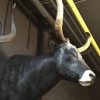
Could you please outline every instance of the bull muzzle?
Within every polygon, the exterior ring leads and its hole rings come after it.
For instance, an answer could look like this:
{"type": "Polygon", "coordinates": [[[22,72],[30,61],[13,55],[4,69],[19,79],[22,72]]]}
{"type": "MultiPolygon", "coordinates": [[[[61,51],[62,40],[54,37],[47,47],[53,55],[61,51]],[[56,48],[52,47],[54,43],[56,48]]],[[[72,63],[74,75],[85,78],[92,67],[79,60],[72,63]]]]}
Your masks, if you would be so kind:
{"type": "Polygon", "coordinates": [[[84,86],[88,86],[92,84],[93,83],[96,76],[91,70],[86,70],[80,78],[79,81],[80,85],[84,86]]]}

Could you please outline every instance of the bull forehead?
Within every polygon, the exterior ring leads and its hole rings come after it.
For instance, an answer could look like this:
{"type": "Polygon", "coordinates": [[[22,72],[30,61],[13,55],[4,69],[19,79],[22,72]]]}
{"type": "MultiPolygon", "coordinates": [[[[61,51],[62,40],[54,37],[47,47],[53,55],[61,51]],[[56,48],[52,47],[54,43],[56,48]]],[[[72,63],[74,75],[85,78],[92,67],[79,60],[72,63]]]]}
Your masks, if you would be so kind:
{"type": "Polygon", "coordinates": [[[80,53],[78,51],[76,47],[77,46],[75,46],[69,42],[64,44],[65,45],[65,49],[67,49],[68,53],[69,53],[73,54],[71,53],[75,54],[74,53],[78,55],[76,56],[80,59],[82,59],[82,57],[80,53]]]}
{"type": "Polygon", "coordinates": [[[70,49],[75,49],[77,52],[76,46],[72,45],[69,41],[68,43],[65,43],[65,47],[69,50],[70,49]]]}

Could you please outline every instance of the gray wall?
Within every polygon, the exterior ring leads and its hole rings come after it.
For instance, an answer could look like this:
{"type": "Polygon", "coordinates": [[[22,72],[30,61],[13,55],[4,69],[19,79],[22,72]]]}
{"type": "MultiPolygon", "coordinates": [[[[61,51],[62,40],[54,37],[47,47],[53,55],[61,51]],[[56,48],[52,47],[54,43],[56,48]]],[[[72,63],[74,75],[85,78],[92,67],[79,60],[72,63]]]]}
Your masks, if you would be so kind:
{"type": "MultiPolygon", "coordinates": [[[[36,55],[37,45],[37,31],[38,31],[36,27],[33,25],[32,24],[31,33],[31,37],[30,42],[29,49],[26,48],[28,34],[27,30],[28,32],[28,25],[29,23],[26,17],[16,8],[15,11],[15,15],[17,31],[17,35],[16,35],[15,39],[7,43],[1,43],[0,46],[0,58],[1,64],[3,60],[15,54],[21,54],[36,55]]],[[[99,91],[100,85],[99,87],[100,80],[97,80],[94,85],[93,85],[90,87],[83,87],[76,83],[69,82],[63,81],[59,82],[56,86],[43,97],[43,100],[100,100],[96,97],[100,98],[99,91]]],[[[45,33],[45,37],[44,40],[45,38],[44,49],[44,53],[47,53],[49,50],[47,45],[48,41],[48,40],[47,36],[48,37],[47,33],[45,33]]],[[[2,9],[5,9],[5,5],[4,7],[3,4],[7,1],[3,0],[2,0],[3,2],[0,1],[0,19],[4,18],[3,17],[2,12],[3,14],[2,9]],[[2,4],[2,7],[1,5],[2,4]]],[[[9,31],[10,23],[10,15],[8,18],[7,28],[6,29],[6,33],[9,33],[10,29],[9,31]]]]}

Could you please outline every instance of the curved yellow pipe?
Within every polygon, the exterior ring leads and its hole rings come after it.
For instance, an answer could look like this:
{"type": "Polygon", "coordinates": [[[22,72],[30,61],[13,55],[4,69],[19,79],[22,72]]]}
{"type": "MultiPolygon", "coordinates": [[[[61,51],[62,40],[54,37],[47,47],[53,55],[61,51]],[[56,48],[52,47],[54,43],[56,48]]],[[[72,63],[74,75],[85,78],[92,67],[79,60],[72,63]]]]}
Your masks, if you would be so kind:
{"type": "Polygon", "coordinates": [[[80,25],[84,31],[86,34],[86,32],[90,34],[92,40],[91,41],[92,44],[98,55],[100,56],[100,50],[96,42],[91,33],[83,19],[75,4],[73,0],[66,0],[66,1],[74,14],[80,25]]]}

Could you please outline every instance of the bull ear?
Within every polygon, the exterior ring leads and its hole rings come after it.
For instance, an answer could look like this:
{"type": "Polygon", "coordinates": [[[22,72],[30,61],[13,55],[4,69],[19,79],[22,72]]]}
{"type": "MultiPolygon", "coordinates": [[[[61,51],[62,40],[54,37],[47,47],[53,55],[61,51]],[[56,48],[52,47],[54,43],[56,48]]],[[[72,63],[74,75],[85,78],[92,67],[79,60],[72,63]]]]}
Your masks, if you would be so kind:
{"type": "MultiPolygon", "coordinates": [[[[91,36],[89,35],[87,41],[82,47],[76,49],[78,49],[79,52],[81,53],[82,52],[86,51],[89,47],[91,43],[91,36]]],[[[89,33],[88,33],[89,34],[89,33]]]]}
{"type": "Polygon", "coordinates": [[[63,42],[67,42],[66,38],[64,37],[63,30],[62,25],[63,27],[63,11],[64,13],[63,8],[63,4],[62,0],[56,0],[57,6],[57,14],[55,24],[55,30],[56,38],[63,42]]]}

